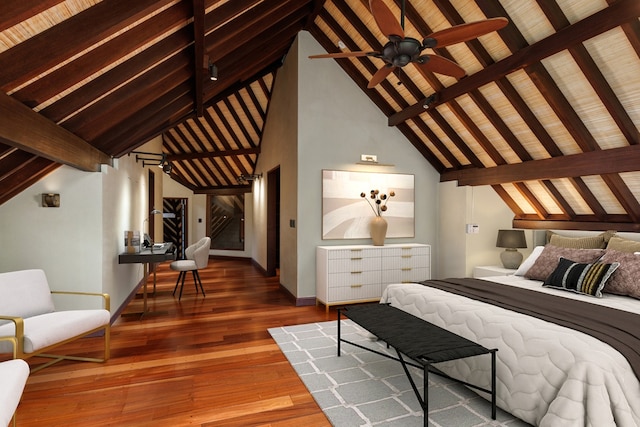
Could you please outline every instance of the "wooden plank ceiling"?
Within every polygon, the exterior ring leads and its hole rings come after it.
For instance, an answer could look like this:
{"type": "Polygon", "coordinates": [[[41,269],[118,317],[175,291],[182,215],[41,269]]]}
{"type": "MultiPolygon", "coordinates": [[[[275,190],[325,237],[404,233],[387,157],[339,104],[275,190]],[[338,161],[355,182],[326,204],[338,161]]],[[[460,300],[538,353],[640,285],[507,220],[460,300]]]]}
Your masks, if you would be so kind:
{"type": "MultiPolygon", "coordinates": [[[[308,30],[327,52],[380,51],[388,40],[377,25],[364,0],[3,0],[0,20],[0,204],[64,163],[88,171],[133,151],[152,138],[162,135],[164,157],[172,164],[171,177],[198,193],[247,191],[248,185],[237,181],[238,175],[254,173],[276,73],[299,31],[308,30]],[[209,80],[209,63],[217,65],[218,81],[209,80]]],[[[394,70],[381,84],[367,90],[367,82],[383,64],[379,58],[367,56],[312,61],[336,61],[367,96],[441,174],[441,181],[456,181],[461,185],[491,185],[514,213],[516,227],[640,230],[640,20],[639,0],[428,0],[405,0],[404,34],[419,40],[438,30],[491,17],[507,17],[507,27],[470,41],[424,51],[454,60],[467,74],[460,79],[426,71],[413,64],[394,70]]],[[[383,0],[400,21],[403,0],[383,0]]]]}

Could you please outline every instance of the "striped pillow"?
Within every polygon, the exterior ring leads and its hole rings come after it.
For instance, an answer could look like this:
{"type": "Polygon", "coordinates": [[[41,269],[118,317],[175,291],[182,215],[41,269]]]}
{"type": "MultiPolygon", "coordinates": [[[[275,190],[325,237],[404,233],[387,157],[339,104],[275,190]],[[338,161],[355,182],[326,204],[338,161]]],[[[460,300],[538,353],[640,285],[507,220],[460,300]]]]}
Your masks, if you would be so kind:
{"type": "Polygon", "coordinates": [[[577,263],[571,260],[561,257],[556,268],[548,277],[543,284],[543,286],[566,290],[586,295],[598,297],[602,297],[602,291],[607,281],[620,264],[618,262],[610,263],[577,263]]]}

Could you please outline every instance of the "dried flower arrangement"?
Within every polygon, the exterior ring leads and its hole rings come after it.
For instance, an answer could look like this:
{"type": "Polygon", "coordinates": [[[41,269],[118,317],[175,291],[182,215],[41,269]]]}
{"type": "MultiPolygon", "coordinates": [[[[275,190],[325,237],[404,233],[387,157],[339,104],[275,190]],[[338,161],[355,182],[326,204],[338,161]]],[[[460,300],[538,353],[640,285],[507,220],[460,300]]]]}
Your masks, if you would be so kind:
{"type": "Polygon", "coordinates": [[[361,197],[366,199],[369,204],[374,212],[375,216],[381,216],[383,212],[387,210],[387,203],[390,198],[395,196],[395,191],[391,190],[388,195],[383,193],[382,195],[377,189],[371,191],[368,199],[366,193],[362,192],[360,195],[361,197]]]}

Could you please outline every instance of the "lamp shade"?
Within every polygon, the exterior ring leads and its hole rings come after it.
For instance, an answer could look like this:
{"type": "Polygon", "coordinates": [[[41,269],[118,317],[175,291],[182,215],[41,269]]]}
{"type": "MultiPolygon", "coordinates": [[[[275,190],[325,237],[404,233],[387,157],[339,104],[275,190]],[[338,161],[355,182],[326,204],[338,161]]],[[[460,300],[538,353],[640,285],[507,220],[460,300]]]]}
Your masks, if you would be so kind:
{"type": "Polygon", "coordinates": [[[508,230],[499,230],[498,233],[496,247],[505,248],[525,248],[527,247],[525,235],[523,230],[517,230],[512,229],[508,230]]]}

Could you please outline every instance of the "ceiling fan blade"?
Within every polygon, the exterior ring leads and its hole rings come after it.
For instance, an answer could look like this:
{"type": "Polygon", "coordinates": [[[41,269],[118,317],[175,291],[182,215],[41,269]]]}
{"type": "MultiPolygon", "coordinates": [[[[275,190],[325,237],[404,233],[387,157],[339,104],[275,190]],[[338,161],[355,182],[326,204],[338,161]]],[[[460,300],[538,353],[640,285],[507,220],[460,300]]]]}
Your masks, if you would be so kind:
{"type": "Polygon", "coordinates": [[[504,27],[508,24],[508,19],[501,17],[457,25],[450,28],[432,33],[426,38],[424,44],[431,48],[438,47],[444,47],[449,45],[474,39],[483,35],[500,29],[504,27]],[[435,46],[427,42],[430,38],[436,41],[435,46]]]}
{"type": "Polygon", "coordinates": [[[308,57],[312,59],[321,58],[338,58],[357,57],[361,57],[377,53],[375,52],[369,52],[360,51],[356,52],[344,52],[324,54],[312,55],[308,57]]]}
{"type": "Polygon", "coordinates": [[[443,57],[436,55],[426,55],[420,58],[429,58],[422,63],[416,62],[417,65],[425,70],[454,77],[459,79],[465,76],[466,74],[465,70],[456,63],[443,57]]]}
{"type": "Polygon", "coordinates": [[[373,88],[384,80],[396,67],[390,65],[386,65],[379,69],[372,77],[367,86],[367,88],[373,88]]]}
{"type": "Polygon", "coordinates": [[[404,30],[396,18],[391,11],[382,0],[369,0],[369,4],[371,12],[381,32],[386,36],[395,35],[404,38],[404,30]]]}

